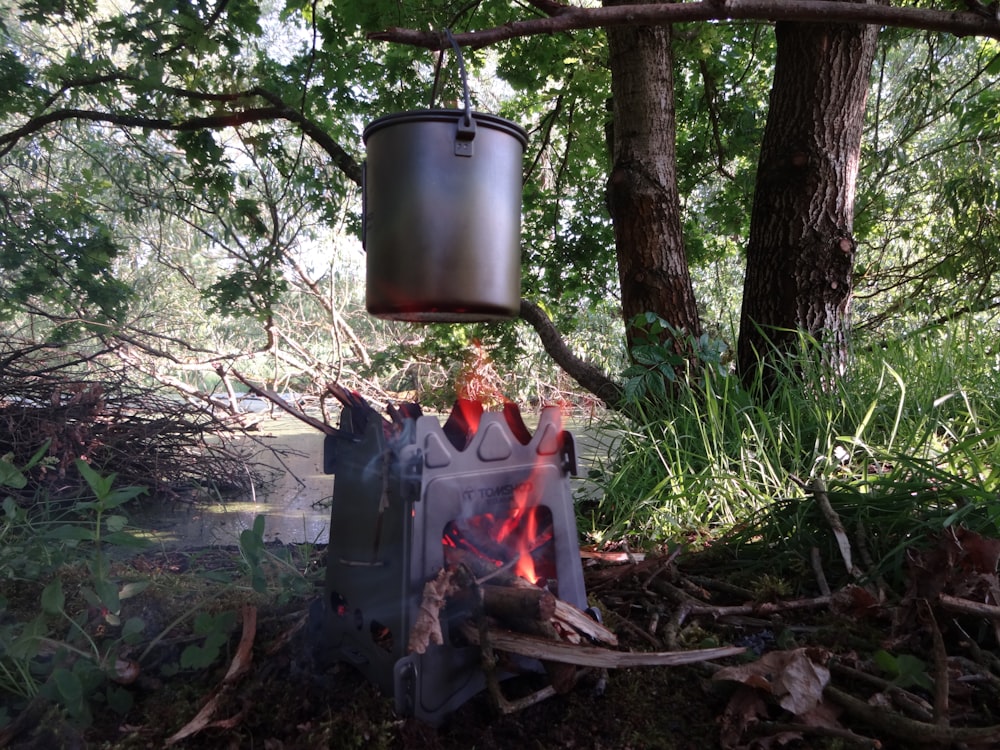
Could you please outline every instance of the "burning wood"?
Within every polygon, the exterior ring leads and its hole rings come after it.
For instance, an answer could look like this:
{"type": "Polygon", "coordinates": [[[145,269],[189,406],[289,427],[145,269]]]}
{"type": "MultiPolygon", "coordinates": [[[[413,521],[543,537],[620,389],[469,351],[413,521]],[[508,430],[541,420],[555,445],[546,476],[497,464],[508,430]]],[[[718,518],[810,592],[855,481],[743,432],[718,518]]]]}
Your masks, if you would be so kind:
{"type": "Polygon", "coordinates": [[[517,588],[492,584],[483,584],[479,589],[483,612],[500,620],[520,622],[525,621],[534,622],[551,621],[556,615],[556,598],[551,592],[538,588],[517,588]]]}
{"type": "Polygon", "coordinates": [[[590,616],[544,589],[508,572],[492,572],[489,584],[476,579],[469,567],[461,564],[444,568],[424,587],[424,597],[410,643],[410,650],[423,653],[430,644],[444,642],[439,613],[449,604],[461,608],[467,617],[457,630],[470,644],[479,646],[483,653],[483,666],[491,693],[503,712],[516,711],[554,693],[566,692],[575,685],[582,673],[580,667],[605,669],[644,666],[674,666],[738,655],[746,650],[740,646],[687,651],[649,653],[617,651],[607,647],[618,645],[617,636],[590,616]],[[538,660],[546,670],[552,685],[540,693],[518,702],[507,701],[500,690],[497,670],[501,662],[494,651],[538,660]]]}

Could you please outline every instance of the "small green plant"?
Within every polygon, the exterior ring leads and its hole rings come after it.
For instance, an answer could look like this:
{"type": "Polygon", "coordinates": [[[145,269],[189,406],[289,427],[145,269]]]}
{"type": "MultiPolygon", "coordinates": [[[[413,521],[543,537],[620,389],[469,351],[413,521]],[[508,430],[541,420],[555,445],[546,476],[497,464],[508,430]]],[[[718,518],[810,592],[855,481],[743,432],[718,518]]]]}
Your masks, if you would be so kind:
{"type": "MultiPolygon", "coordinates": [[[[14,613],[11,601],[0,599],[0,681],[0,691],[23,702],[42,695],[61,704],[74,719],[83,725],[90,721],[90,701],[97,696],[114,710],[125,711],[131,703],[131,695],[117,684],[133,678],[135,666],[124,653],[138,642],[146,625],[139,617],[121,621],[121,602],[141,593],[149,582],[119,583],[112,578],[105,546],[139,548],[145,543],[127,532],[122,506],[146,490],[134,487],[114,488],[115,474],[104,476],[81,460],[75,464],[93,496],[56,504],[48,499],[37,500],[34,507],[25,508],[12,496],[5,496],[2,532],[5,554],[0,572],[6,577],[41,586],[34,612],[21,603],[14,613]],[[83,570],[85,579],[78,589],[82,601],[68,602],[63,576],[66,572],[83,570]],[[29,555],[28,550],[41,547],[47,551],[44,557],[29,555]]],[[[23,468],[12,467],[9,458],[0,461],[2,484],[15,490],[23,487],[24,472],[41,460],[42,450],[23,468]]]]}
{"type": "Polygon", "coordinates": [[[291,552],[283,548],[276,553],[267,548],[264,538],[266,520],[264,516],[259,515],[254,518],[251,528],[242,530],[239,539],[239,547],[246,572],[249,574],[253,590],[258,593],[266,593],[269,587],[269,579],[266,573],[265,564],[274,566],[277,577],[276,581],[280,599],[289,599],[295,596],[307,596],[313,593],[314,585],[307,575],[307,571],[299,570],[291,559],[291,552]]]}
{"type": "Polygon", "coordinates": [[[928,691],[933,691],[933,684],[927,672],[927,664],[917,657],[906,654],[894,655],[884,650],[879,650],[873,656],[873,660],[878,668],[890,677],[893,684],[901,688],[918,687],[928,691]]]}
{"type": "Polygon", "coordinates": [[[635,343],[631,350],[632,365],[622,373],[625,379],[624,390],[626,399],[633,403],[651,398],[661,400],[669,398],[666,384],[677,381],[679,372],[687,370],[697,363],[720,376],[726,376],[729,372],[723,361],[727,347],[722,340],[713,338],[706,334],[694,336],[676,328],[654,313],[648,312],[637,316],[631,322],[635,343]]]}
{"type": "Polygon", "coordinates": [[[235,626],[236,622],[236,613],[230,610],[213,615],[202,611],[196,615],[192,626],[194,635],[204,638],[201,644],[193,644],[186,647],[181,654],[179,666],[183,669],[203,669],[212,665],[219,657],[223,647],[229,642],[229,635],[235,626]]]}
{"type": "MultiPolygon", "coordinates": [[[[5,494],[2,501],[0,521],[0,580],[21,578],[34,579],[54,569],[64,561],[58,550],[44,544],[37,544],[34,538],[45,525],[49,513],[32,515],[13,494],[5,494]]],[[[0,456],[0,487],[16,492],[24,489],[28,484],[27,473],[37,466],[46,463],[45,457],[50,441],[46,441],[24,466],[18,467],[13,463],[13,454],[0,456]]]]}

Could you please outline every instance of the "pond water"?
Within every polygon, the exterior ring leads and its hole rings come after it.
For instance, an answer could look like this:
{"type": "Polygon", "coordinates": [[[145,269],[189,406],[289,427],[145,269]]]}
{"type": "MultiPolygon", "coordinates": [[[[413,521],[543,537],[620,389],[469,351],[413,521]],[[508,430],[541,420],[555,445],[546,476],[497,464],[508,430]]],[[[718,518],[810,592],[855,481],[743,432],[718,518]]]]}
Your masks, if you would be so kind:
{"type": "MultiPolygon", "coordinates": [[[[154,505],[148,502],[131,510],[130,520],[159,546],[166,548],[187,548],[236,545],[242,531],[251,527],[258,514],[265,517],[265,541],[325,544],[329,536],[330,505],[335,477],[322,473],[324,434],[293,418],[284,416],[261,422],[257,439],[291,452],[278,458],[266,452],[260,456],[273,472],[273,479],[245,496],[222,498],[193,502],[174,502],[154,505]]],[[[578,477],[585,477],[595,451],[602,450],[589,421],[569,422],[566,427],[574,434],[578,456],[578,477]]],[[[525,420],[530,429],[534,429],[538,419],[527,413],[525,420]]],[[[574,480],[574,490],[581,480],[574,480]]]]}
{"type": "Polygon", "coordinates": [[[324,543],[328,540],[329,510],[334,478],[322,471],[324,434],[291,417],[280,417],[260,422],[260,432],[253,438],[263,444],[276,446],[287,453],[278,457],[264,450],[259,455],[262,464],[266,465],[267,482],[244,495],[178,501],[144,505],[133,509],[130,518],[132,524],[147,533],[156,544],[170,548],[236,545],[241,532],[251,527],[258,514],[266,517],[265,541],[324,543]]]}

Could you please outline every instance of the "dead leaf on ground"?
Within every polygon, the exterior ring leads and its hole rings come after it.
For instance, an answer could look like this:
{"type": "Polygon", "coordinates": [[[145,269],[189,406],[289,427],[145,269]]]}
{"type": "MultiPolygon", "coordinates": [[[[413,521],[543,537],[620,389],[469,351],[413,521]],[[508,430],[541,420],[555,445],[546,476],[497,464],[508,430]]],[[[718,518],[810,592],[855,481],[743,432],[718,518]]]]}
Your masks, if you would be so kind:
{"type": "Polygon", "coordinates": [[[788,651],[774,651],[766,653],[758,660],[748,664],[721,668],[713,677],[717,680],[736,681],[770,694],[777,699],[781,707],[797,716],[806,714],[822,701],[823,691],[830,680],[830,674],[825,665],[829,655],[821,649],[801,648],[788,651]]]}

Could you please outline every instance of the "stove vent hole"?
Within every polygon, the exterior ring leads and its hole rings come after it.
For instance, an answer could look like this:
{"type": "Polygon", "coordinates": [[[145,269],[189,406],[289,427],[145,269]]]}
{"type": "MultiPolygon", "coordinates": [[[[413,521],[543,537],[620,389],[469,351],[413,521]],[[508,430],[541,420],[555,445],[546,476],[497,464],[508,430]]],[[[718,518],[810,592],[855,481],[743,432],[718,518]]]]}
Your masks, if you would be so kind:
{"type": "MultiPolygon", "coordinates": [[[[346,599],[337,592],[332,590],[329,595],[330,599],[330,610],[334,617],[344,618],[351,614],[351,609],[346,599]]],[[[360,609],[355,609],[353,613],[356,629],[361,630],[363,621],[360,609]]]]}
{"type": "Polygon", "coordinates": [[[385,626],[377,621],[373,620],[370,625],[370,633],[373,643],[378,647],[389,653],[393,652],[393,635],[391,629],[385,626]]]}

